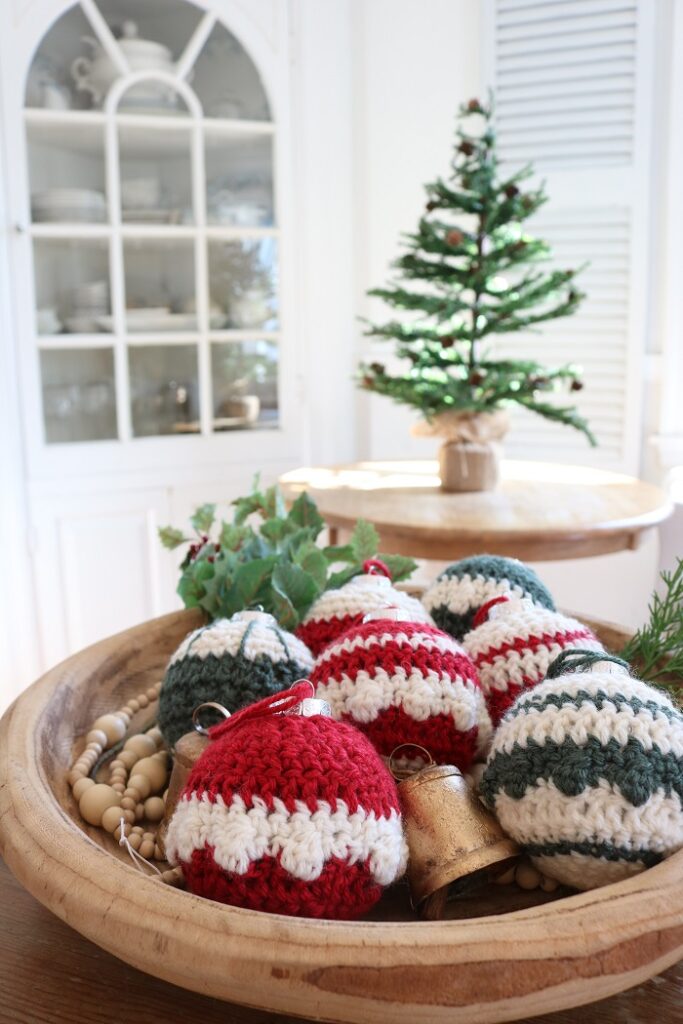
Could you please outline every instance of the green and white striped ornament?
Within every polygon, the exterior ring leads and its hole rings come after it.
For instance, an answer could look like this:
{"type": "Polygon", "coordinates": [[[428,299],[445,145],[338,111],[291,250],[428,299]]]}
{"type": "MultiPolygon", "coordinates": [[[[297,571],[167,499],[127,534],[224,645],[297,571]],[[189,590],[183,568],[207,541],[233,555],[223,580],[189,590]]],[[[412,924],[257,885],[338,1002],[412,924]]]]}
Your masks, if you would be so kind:
{"type": "Polygon", "coordinates": [[[584,890],[619,881],[654,865],[683,847],[683,715],[664,692],[630,676],[627,665],[611,655],[567,649],[552,663],[546,681],[520,696],[499,723],[480,786],[481,797],[497,816],[504,830],[527,851],[539,870],[565,884],[584,890]]]}

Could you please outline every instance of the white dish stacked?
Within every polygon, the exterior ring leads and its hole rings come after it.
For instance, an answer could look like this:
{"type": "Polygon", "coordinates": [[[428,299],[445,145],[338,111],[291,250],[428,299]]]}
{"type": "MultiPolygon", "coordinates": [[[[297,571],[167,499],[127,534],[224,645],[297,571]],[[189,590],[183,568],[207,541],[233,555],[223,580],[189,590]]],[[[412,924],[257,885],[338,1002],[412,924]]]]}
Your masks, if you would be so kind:
{"type": "Polygon", "coordinates": [[[32,216],[34,222],[68,222],[72,223],[89,222],[103,222],[106,218],[106,201],[103,193],[96,190],[81,188],[51,188],[37,192],[32,195],[32,216]]]}

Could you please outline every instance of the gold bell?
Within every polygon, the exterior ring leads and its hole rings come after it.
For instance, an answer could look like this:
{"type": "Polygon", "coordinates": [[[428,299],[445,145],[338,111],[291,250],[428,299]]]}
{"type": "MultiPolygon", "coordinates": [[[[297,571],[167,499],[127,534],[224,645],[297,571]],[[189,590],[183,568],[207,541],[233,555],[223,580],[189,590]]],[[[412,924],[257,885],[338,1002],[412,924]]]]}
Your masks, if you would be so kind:
{"type": "Polygon", "coordinates": [[[497,821],[483,806],[458,769],[453,766],[431,764],[399,782],[398,786],[409,853],[408,876],[412,903],[423,917],[434,920],[442,917],[452,884],[467,879],[469,883],[483,882],[501,873],[520,853],[518,846],[504,834],[497,821]]]}

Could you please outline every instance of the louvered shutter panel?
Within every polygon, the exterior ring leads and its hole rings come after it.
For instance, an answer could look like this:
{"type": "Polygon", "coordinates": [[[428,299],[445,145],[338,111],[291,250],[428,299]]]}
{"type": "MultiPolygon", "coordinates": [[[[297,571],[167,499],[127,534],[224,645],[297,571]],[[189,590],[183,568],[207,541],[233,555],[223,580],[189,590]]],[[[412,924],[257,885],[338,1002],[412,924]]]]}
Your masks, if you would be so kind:
{"type": "MultiPolygon", "coordinates": [[[[554,250],[550,266],[573,267],[589,262],[579,282],[588,297],[574,316],[540,325],[538,332],[509,335],[496,342],[496,354],[535,358],[549,366],[573,361],[584,368],[585,390],[570,398],[590,421],[600,445],[591,450],[581,434],[523,411],[515,411],[506,450],[510,455],[588,464],[637,473],[640,455],[641,395],[646,339],[645,313],[648,266],[649,131],[652,82],[653,3],[649,0],[488,0],[484,31],[488,79],[494,91],[500,156],[505,171],[533,161],[538,177],[545,180],[550,201],[526,223],[529,233],[547,240],[554,250]]],[[[555,400],[568,401],[565,393],[555,400]]]]}

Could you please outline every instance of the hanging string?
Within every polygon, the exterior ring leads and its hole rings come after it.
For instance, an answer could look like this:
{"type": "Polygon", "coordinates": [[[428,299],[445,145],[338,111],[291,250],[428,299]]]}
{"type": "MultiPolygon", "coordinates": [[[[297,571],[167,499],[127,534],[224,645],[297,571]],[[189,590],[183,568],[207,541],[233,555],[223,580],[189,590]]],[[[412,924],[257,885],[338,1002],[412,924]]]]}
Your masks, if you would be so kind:
{"type": "Polygon", "coordinates": [[[587,650],[576,648],[567,648],[561,652],[548,668],[545,679],[554,679],[564,674],[583,671],[600,662],[611,662],[623,668],[630,674],[630,665],[622,659],[606,652],[587,650]]]}
{"type": "Polygon", "coordinates": [[[473,627],[477,628],[489,619],[489,614],[492,608],[497,605],[508,602],[510,599],[508,595],[500,595],[491,599],[482,605],[478,610],[473,620],[473,627]]]}
{"type": "Polygon", "coordinates": [[[309,680],[300,680],[289,689],[272,695],[233,714],[223,722],[208,729],[208,734],[211,740],[216,740],[245,722],[253,719],[283,714],[291,711],[315,693],[315,688],[309,680]]]}
{"type": "Polygon", "coordinates": [[[392,575],[388,566],[379,558],[367,559],[363,564],[363,573],[370,575],[383,575],[391,581],[392,579],[392,575]]]}
{"type": "Polygon", "coordinates": [[[133,865],[137,870],[146,875],[148,873],[142,868],[151,868],[157,875],[162,876],[162,871],[154,864],[147,860],[132,847],[128,838],[125,834],[126,821],[123,815],[120,820],[120,834],[119,845],[125,848],[131,858],[133,865]]]}

